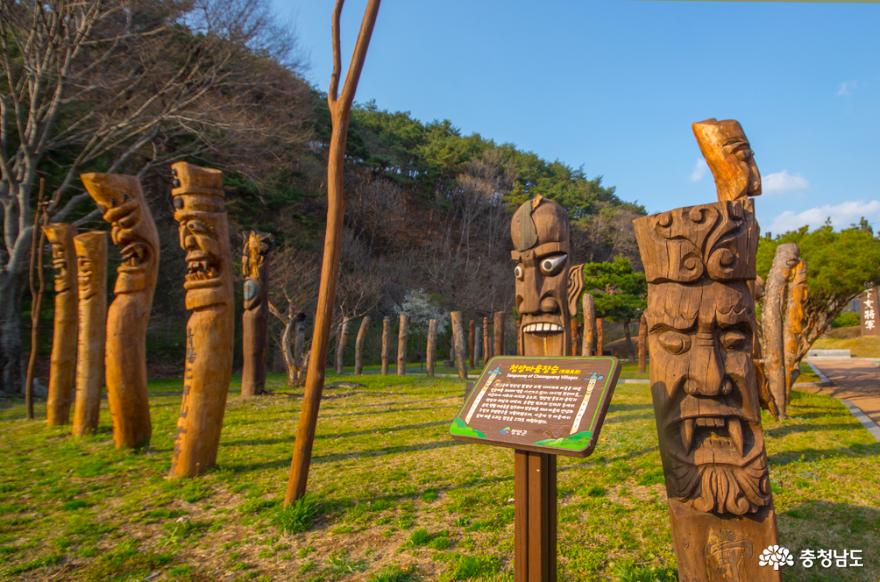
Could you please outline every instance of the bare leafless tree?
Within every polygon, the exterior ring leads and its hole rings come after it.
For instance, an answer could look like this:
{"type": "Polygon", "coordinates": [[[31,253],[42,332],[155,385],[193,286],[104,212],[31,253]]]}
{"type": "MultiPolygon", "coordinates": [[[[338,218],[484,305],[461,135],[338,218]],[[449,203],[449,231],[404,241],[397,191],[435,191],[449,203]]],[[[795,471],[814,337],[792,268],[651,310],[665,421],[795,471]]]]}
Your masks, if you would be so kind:
{"type": "MultiPolygon", "coordinates": [[[[32,231],[33,202],[37,171],[45,168],[49,177],[49,220],[85,222],[97,214],[77,180],[80,173],[89,169],[142,173],[173,158],[209,154],[221,158],[227,145],[235,142],[238,155],[264,141],[303,141],[302,119],[281,112],[269,120],[266,105],[303,88],[290,83],[291,75],[275,75],[279,67],[292,66],[289,37],[272,26],[265,0],[198,0],[182,3],[162,3],[143,0],[4,0],[0,5],[0,205],[3,243],[0,247],[0,382],[5,392],[20,390],[22,349],[20,318],[32,231]]],[[[261,165],[248,164],[252,172],[260,172],[261,165]]],[[[273,162],[265,153],[257,158],[273,162]]]]}

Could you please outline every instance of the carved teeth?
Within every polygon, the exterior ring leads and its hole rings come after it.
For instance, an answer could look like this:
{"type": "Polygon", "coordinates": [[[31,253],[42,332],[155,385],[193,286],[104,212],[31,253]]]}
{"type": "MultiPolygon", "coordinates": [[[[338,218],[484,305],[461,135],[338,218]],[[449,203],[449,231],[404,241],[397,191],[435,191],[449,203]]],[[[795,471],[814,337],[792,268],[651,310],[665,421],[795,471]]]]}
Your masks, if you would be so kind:
{"type": "Polygon", "coordinates": [[[693,443],[695,420],[692,418],[682,420],[680,424],[681,438],[685,453],[689,453],[693,443]]]}
{"type": "Polygon", "coordinates": [[[734,444],[741,456],[744,452],[744,441],[742,425],[740,419],[735,417],[728,417],[727,424],[728,431],[734,444]]]}
{"type": "Polygon", "coordinates": [[[526,325],[522,330],[527,333],[551,333],[553,332],[558,333],[563,331],[561,326],[557,324],[551,323],[534,323],[526,325]]]}

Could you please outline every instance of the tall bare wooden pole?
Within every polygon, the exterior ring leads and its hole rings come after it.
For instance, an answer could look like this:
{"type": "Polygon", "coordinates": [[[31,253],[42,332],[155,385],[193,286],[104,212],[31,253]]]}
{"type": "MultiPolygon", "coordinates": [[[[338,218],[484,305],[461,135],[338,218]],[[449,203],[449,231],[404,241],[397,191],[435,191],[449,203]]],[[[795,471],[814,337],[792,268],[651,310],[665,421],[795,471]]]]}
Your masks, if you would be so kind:
{"type": "Polygon", "coordinates": [[[434,376],[434,363],[436,352],[436,332],[437,320],[432,318],[429,322],[427,339],[426,358],[426,371],[428,376],[434,376]]]}
{"type": "Polygon", "coordinates": [[[344,187],[344,161],[350,112],[380,5],[381,0],[368,0],[341,95],[338,94],[341,66],[339,24],[344,1],[336,0],[332,18],[333,70],[328,91],[328,103],[332,128],[328,156],[328,200],[327,223],[313,338],[301,411],[295,440],[290,474],[284,502],[285,506],[305,495],[313,444],[324,381],[329,334],[335,300],[341,249],[343,220],[345,207],[344,187]]]}
{"type": "Polygon", "coordinates": [[[491,356],[491,347],[490,336],[489,317],[483,317],[483,364],[485,365],[488,361],[491,356]]]}
{"type": "Polygon", "coordinates": [[[459,378],[467,380],[467,364],[465,350],[465,338],[461,311],[452,311],[450,314],[451,318],[454,352],[454,359],[458,372],[459,378]]]}
{"type": "Polygon", "coordinates": [[[473,354],[471,358],[473,368],[478,368],[482,366],[482,329],[480,325],[475,325],[475,338],[473,350],[473,354]]]}
{"type": "Polygon", "coordinates": [[[361,375],[363,368],[363,347],[367,330],[370,320],[369,316],[365,316],[362,320],[356,337],[355,352],[355,369],[354,371],[355,375],[361,375]]]}
{"type": "Polygon", "coordinates": [[[389,370],[389,354],[390,332],[390,320],[387,316],[383,318],[383,323],[381,343],[381,375],[387,375],[389,370]]]}
{"type": "Polygon", "coordinates": [[[596,321],[594,299],[590,293],[584,293],[581,298],[583,315],[583,334],[581,356],[591,356],[595,355],[595,350],[594,345],[596,337],[596,321]]]}
{"type": "Polygon", "coordinates": [[[399,319],[398,343],[397,358],[397,375],[402,376],[406,374],[407,349],[408,333],[408,317],[406,313],[401,313],[399,319]]]}
{"type": "Polygon", "coordinates": [[[46,205],[43,201],[45,190],[45,179],[40,177],[37,204],[37,210],[35,214],[32,235],[32,242],[29,265],[29,280],[32,303],[31,312],[31,337],[30,350],[26,372],[26,378],[24,390],[27,415],[27,419],[34,419],[33,396],[33,387],[38,349],[39,327],[39,320],[45,284],[43,269],[43,252],[45,241],[45,234],[42,227],[48,224],[48,216],[46,210],[46,205]]]}
{"type": "Polygon", "coordinates": [[[604,322],[603,318],[596,318],[595,322],[596,326],[596,350],[595,354],[598,356],[602,356],[604,353],[604,322]]]}
{"type": "Polygon", "coordinates": [[[342,374],[344,370],[344,353],[347,342],[350,320],[346,316],[340,324],[337,338],[335,370],[338,375],[342,374]]]}
{"type": "Polygon", "coordinates": [[[504,355],[504,319],[505,313],[502,311],[498,311],[494,313],[494,320],[493,324],[494,330],[494,343],[493,356],[499,356],[504,355]]]}

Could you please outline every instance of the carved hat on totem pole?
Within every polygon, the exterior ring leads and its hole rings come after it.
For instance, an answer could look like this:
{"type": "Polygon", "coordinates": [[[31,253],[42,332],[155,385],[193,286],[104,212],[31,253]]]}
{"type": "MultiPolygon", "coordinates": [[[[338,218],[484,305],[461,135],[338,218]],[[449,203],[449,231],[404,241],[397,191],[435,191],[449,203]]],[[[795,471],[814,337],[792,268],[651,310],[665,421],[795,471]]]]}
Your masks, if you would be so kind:
{"type": "Polygon", "coordinates": [[[755,262],[759,231],[751,200],[745,199],[675,209],[634,220],[633,224],[648,283],[674,282],[683,284],[694,283],[703,278],[722,282],[752,280],[757,275],[755,262]]]}
{"type": "Polygon", "coordinates": [[[181,161],[171,165],[173,180],[171,193],[176,209],[180,206],[176,199],[181,196],[190,197],[191,201],[186,207],[190,210],[209,212],[222,212],[224,208],[223,174],[220,170],[198,166],[181,161]],[[192,197],[198,197],[197,201],[192,197]]]}
{"type": "Polygon", "coordinates": [[[559,252],[568,252],[569,232],[569,223],[567,213],[561,205],[538,194],[533,198],[525,202],[517,209],[512,218],[511,225],[511,236],[516,251],[524,251],[532,248],[540,242],[553,241],[559,242],[566,248],[559,248],[559,252]]]}

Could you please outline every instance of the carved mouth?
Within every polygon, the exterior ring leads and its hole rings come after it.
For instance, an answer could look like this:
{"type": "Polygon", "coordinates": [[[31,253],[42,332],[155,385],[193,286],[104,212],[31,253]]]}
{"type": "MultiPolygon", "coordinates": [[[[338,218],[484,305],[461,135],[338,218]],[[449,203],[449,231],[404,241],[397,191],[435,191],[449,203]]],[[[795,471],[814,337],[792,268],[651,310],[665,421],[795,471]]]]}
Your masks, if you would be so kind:
{"type": "Polygon", "coordinates": [[[186,256],[187,268],[187,272],[185,276],[184,288],[187,289],[215,286],[220,284],[220,267],[215,258],[210,255],[201,251],[189,251],[186,256]]]}
{"type": "Polygon", "coordinates": [[[524,333],[546,335],[561,333],[563,332],[563,327],[555,323],[545,322],[540,322],[538,323],[531,323],[524,326],[522,330],[524,333]]]}
{"type": "Polygon", "coordinates": [[[740,457],[744,456],[746,442],[742,418],[735,416],[701,416],[682,419],[679,425],[681,439],[683,450],[686,455],[694,451],[695,455],[695,461],[700,464],[699,456],[710,456],[714,459],[728,455],[736,454],[740,457]]]}
{"type": "Polygon", "coordinates": [[[118,270],[122,272],[129,272],[142,270],[148,259],[149,248],[145,245],[139,242],[133,242],[128,244],[121,249],[122,262],[118,270]]]}

